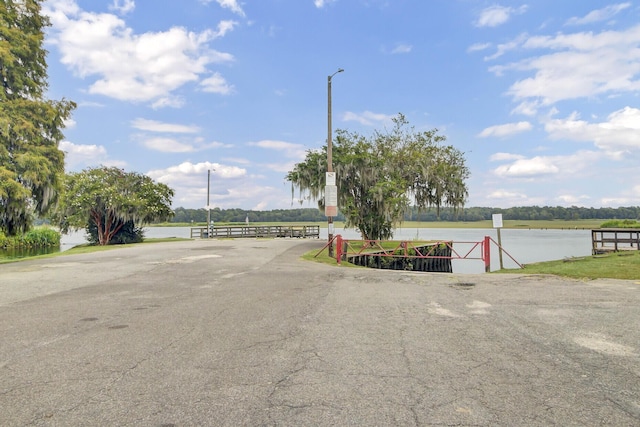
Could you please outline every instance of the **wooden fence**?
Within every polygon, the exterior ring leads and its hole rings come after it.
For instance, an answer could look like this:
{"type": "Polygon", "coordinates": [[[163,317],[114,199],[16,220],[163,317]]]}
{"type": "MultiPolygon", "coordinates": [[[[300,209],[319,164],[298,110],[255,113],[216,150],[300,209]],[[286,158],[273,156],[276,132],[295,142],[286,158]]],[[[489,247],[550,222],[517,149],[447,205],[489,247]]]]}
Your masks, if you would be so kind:
{"type": "Polygon", "coordinates": [[[640,250],[640,229],[610,228],[604,228],[602,229],[592,230],[592,251],[593,255],[602,254],[610,252],[616,252],[624,250],[640,250]]]}

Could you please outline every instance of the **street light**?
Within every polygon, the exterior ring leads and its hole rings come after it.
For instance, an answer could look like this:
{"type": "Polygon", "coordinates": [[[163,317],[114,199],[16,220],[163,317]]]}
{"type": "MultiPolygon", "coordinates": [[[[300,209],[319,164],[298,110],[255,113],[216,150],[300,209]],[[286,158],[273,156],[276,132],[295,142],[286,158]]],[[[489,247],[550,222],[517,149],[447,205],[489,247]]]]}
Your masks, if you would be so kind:
{"type": "Polygon", "coordinates": [[[325,194],[325,213],[328,217],[328,252],[330,257],[333,257],[333,218],[334,214],[337,214],[337,203],[336,201],[335,212],[332,212],[333,206],[327,211],[327,193],[330,185],[335,186],[335,175],[333,174],[332,153],[332,111],[331,88],[331,81],[333,76],[344,71],[344,69],[339,68],[336,72],[328,76],[328,118],[327,155],[327,168],[325,194]]]}

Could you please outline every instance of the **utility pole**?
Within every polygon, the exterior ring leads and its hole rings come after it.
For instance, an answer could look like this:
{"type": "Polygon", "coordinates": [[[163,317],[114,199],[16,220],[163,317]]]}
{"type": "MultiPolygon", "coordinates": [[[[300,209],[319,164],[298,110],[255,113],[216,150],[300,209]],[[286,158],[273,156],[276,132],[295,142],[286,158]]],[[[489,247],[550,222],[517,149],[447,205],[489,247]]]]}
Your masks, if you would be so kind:
{"type": "Polygon", "coordinates": [[[331,87],[331,81],[333,76],[344,71],[344,70],[340,68],[334,73],[328,76],[328,87],[327,91],[328,95],[328,117],[327,154],[327,169],[325,191],[325,214],[328,218],[328,252],[330,257],[334,257],[333,245],[332,241],[334,232],[333,216],[337,215],[337,189],[335,175],[333,171],[332,156],[332,110],[331,87]],[[335,205],[329,205],[329,195],[335,196],[336,200],[332,200],[331,202],[335,202],[335,205]]]}

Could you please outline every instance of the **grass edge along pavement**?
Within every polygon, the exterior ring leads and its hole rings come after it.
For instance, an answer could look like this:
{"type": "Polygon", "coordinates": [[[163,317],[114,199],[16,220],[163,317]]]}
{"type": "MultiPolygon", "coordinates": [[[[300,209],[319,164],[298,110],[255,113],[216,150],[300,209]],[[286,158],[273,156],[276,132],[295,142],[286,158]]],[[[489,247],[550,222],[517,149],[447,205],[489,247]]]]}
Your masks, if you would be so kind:
{"type": "Polygon", "coordinates": [[[627,280],[636,280],[640,285],[640,250],[629,251],[613,252],[608,254],[566,258],[561,260],[550,261],[528,264],[525,265],[523,269],[504,269],[493,272],[498,274],[503,273],[548,274],[577,279],[594,279],[605,278],[627,280]]]}
{"type": "Polygon", "coordinates": [[[193,239],[171,237],[165,238],[146,238],[143,242],[130,244],[108,245],[102,246],[98,245],[84,244],[78,245],[64,251],[60,251],[47,254],[38,255],[20,258],[14,258],[6,259],[0,258],[0,265],[10,263],[34,260],[46,259],[61,256],[75,255],[80,254],[98,252],[121,248],[127,248],[139,245],[167,242],[171,242],[188,241],[193,239]]]}

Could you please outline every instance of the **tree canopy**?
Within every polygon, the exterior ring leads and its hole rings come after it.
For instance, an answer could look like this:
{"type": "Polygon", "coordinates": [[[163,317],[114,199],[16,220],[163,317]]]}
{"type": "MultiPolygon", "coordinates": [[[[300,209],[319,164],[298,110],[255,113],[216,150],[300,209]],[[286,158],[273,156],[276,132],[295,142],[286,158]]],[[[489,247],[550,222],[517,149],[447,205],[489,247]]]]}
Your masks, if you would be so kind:
{"type": "Polygon", "coordinates": [[[49,25],[48,19],[41,15],[40,0],[1,0],[0,5],[0,229],[9,235],[21,233],[31,226],[34,215],[43,216],[55,205],[64,171],[64,153],[57,148],[63,137],[64,122],[75,107],[74,103],[66,100],[54,101],[45,99],[44,95],[48,86],[47,77],[46,50],[42,48],[44,37],[43,28],[49,25]]]}
{"type": "MultiPolygon", "coordinates": [[[[451,145],[442,145],[446,140],[436,129],[420,132],[411,127],[403,115],[393,118],[394,126],[390,132],[376,131],[369,137],[344,130],[337,130],[332,152],[338,190],[338,203],[340,211],[345,215],[345,227],[356,227],[365,239],[387,239],[393,237],[393,229],[402,222],[405,213],[413,204],[422,210],[434,206],[438,212],[443,205],[456,209],[463,208],[468,192],[465,180],[469,177],[469,171],[465,164],[464,154],[451,145]]],[[[292,193],[298,188],[301,197],[318,200],[319,207],[324,208],[325,171],[327,171],[326,146],[320,151],[308,151],[304,161],[295,165],[285,178],[292,183],[292,193]]]]}
{"type": "Polygon", "coordinates": [[[59,218],[61,229],[65,232],[71,229],[85,228],[89,232],[93,229],[97,230],[98,244],[107,245],[120,230],[133,224],[139,226],[156,221],[168,220],[172,215],[171,200],[175,192],[165,184],[155,182],[148,176],[132,172],[127,172],[115,167],[90,168],[80,172],[70,174],[66,176],[59,218]]]}

